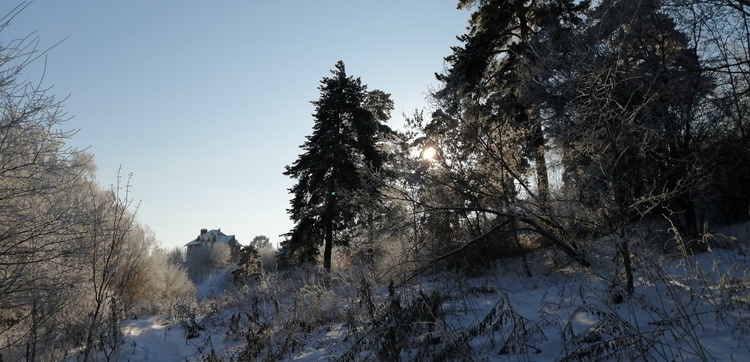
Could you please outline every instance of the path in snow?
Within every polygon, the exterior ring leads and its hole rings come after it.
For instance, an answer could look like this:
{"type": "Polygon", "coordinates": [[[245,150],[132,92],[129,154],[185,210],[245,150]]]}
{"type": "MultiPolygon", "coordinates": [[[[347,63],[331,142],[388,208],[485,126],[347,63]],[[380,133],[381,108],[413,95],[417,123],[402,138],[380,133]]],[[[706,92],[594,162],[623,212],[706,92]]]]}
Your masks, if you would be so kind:
{"type": "Polygon", "coordinates": [[[123,322],[124,343],[118,361],[124,362],[129,361],[160,361],[182,361],[193,359],[195,352],[192,345],[186,342],[183,331],[178,328],[171,327],[163,316],[151,316],[146,319],[134,320],[130,319],[123,322]]]}

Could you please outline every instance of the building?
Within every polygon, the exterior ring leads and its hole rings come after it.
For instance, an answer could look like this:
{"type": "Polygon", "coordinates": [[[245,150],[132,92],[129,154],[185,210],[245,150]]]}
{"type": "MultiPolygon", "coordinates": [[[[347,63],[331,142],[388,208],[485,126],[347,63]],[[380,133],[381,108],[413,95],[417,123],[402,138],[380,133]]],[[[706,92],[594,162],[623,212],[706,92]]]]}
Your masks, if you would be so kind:
{"type": "Polygon", "coordinates": [[[193,240],[185,244],[186,249],[186,256],[189,261],[191,258],[191,254],[194,253],[201,248],[205,246],[213,245],[217,243],[226,245],[230,248],[231,260],[238,260],[242,245],[236,240],[235,235],[225,235],[220,229],[210,230],[204,228],[200,230],[200,234],[193,240]]]}

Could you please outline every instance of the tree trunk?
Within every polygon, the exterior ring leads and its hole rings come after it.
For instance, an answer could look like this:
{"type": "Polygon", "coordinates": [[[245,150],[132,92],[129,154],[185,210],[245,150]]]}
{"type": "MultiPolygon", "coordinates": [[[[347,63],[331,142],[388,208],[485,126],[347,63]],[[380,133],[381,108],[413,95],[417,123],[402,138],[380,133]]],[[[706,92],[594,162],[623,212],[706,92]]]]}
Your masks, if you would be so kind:
{"type": "Polygon", "coordinates": [[[620,242],[619,249],[621,254],[623,258],[623,263],[625,271],[626,282],[626,286],[628,295],[632,295],[634,291],[634,280],[631,261],[628,244],[627,240],[622,239],[620,242]]]}
{"type": "Polygon", "coordinates": [[[512,225],[513,229],[513,235],[516,246],[521,253],[524,271],[527,277],[532,277],[532,275],[527,258],[525,247],[521,243],[518,236],[519,228],[517,224],[517,220],[514,220],[512,225]]]}
{"type": "Polygon", "coordinates": [[[695,204],[690,194],[686,193],[683,197],[684,197],[684,215],[686,228],[686,232],[690,235],[690,237],[695,239],[699,238],[700,230],[696,215],[696,209],[695,204]]]}
{"type": "Polygon", "coordinates": [[[326,220],[325,230],[324,251],[324,257],[323,264],[326,271],[330,273],[331,267],[332,252],[333,240],[333,228],[335,208],[335,201],[336,196],[332,190],[328,196],[328,202],[325,220],[326,220]]]}
{"type": "Polygon", "coordinates": [[[549,193],[549,184],[548,171],[545,156],[546,152],[545,147],[545,139],[541,123],[537,116],[535,118],[535,128],[534,132],[535,134],[533,142],[536,163],[537,183],[537,188],[539,199],[543,201],[548,199],[549,193]]]}
{"type": "Polygon", "coordinates": [[[39,312],[38,300],[35,296],[32,301],[31,318],[31,326],[29,332],[28,340],[26,346],[26,357],[27,361],[36,361],[36,353],[37,341],[39,326],[38,320],[39,318],[38,314],[39,312]]]}

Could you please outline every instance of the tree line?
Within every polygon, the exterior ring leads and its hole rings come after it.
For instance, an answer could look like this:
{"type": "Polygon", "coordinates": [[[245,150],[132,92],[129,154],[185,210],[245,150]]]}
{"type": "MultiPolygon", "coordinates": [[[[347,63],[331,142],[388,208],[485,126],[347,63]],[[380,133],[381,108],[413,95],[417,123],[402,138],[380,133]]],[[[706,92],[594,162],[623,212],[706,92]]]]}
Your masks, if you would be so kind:
{"type": "MultiPolygon", "coordinates": [[[[194,288],[182,266],[169,261],[167,252],[159,249],[153,231],[136,221],[137,206],[131,196],[129,176],[117,175],[111,187],[102,187],[95,176],[95,165],[89,153],[65,145],[75,132],[65,130],[66,114],[62,102],[36,81],[22,79],[22,74],[27,67],[42,58],[46,52],[37,48],[38,38],[30,37],[0,41],[0,199],[0,360],[62,360],[72,357],[86,361],[116,358],[122,340],[119,326],[122,319],[144,313],[166,312],[178,298],[192,295],[194,288]]],[[[9,27],[12,20],[26,5],[22,4],[0,19],[0,35],[9,27]]]]}
{"type": "Polygon", "coordinates": [[[748,22],[750,3],[736,0],[540,1],[460,0],[457,7],[471,12],[466,33],[457,38],[462,42],[445,59],[445,70],[435,75],[442,85],[430,94],[430,109],[407,117],[407,130],[396,132],[386,125],[392,106],[389,93],[368,90],[361,80],[347,75],[342,61],[336,64],[332,77],[322,78],[312,134],[301,147],[304,152],[284,173],[297,180],[289,213],[295,225],[281,245],[280,261],[292,266],[317,261],[322,246],[324,269],[331,270],[333,245],[341,246],[341,255],[367,261],[396,243],[415,261],[416,271],[476,255],[472,262],[524,252],[532,245],[551,246],[585,267],[594,257],[586,254],[585,238],[610,237],[624,266],[628,292],[633,290],[629,237],[644,222],[660,222],[687,243],[680,246],[689,252],[701,251],[701,236],[710,224],[746,221],[750,204],[750,150],[748,109],[750,29],[748,22]],[[435,155],[428,160],[420,157],[426,150],[435,155]]]}

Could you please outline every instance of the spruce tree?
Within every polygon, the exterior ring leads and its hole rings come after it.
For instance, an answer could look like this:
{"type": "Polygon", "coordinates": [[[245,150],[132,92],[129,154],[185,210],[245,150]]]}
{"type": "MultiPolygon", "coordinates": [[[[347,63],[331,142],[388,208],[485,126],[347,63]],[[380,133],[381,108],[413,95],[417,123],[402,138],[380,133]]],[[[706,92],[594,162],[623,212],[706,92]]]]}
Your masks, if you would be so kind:
{"type": "Polygon", "coordinates": [[[279,256],[283,265],[295,265],[315,261],[319,245],[324,245],[323,263],[326,270],[330,270],[333,245],[348,245],[349,233],[364,218],[360,216],[362,207],[355,201],[361,193],[373,198],[379,196],[379,182],[373,175],[379,171],[385,160],[384,152],[378,147],[379,140],[392,131],[382,122],[387,119],[393,107],[388,94],[378,90],[367,93],[367,86],[358,78],[347,76],[343,62],[339,61],[332,72],[332,76],[323,78],[319,87],[320,98],[312,103],[315,107],[313,132],[301,147],[304,151],[292,165],[286,167],[284,174],[297,180],[297,184],[289,190],[294,195],[288,212],[295,225],[281,244],[279,256]]]}

